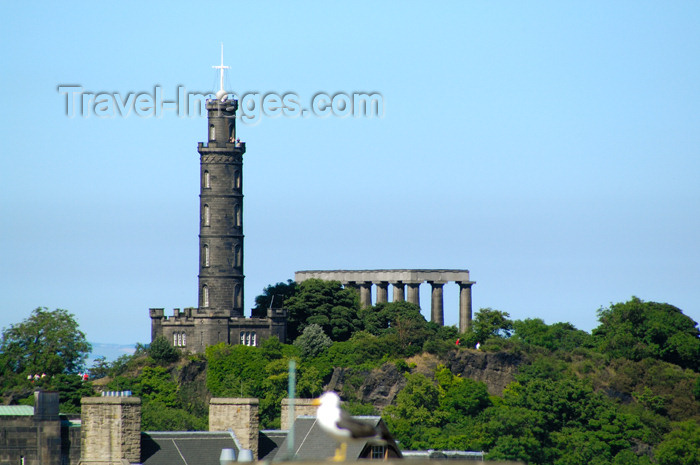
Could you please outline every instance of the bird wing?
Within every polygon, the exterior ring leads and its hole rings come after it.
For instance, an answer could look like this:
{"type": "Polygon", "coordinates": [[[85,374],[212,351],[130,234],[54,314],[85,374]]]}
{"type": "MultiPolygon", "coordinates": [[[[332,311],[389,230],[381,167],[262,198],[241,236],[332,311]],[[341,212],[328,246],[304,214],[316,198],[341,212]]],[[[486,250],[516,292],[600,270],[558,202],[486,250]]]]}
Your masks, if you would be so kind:
{"type": "Polygon", "coordinates": [[[335,424],[340,428],[348,430],[352,439],[359,439],[376,437],[378,433],[374,427],[366,423],[360,421],[353,418],[343,410],[341,410],[339,419],[335,424]]]}

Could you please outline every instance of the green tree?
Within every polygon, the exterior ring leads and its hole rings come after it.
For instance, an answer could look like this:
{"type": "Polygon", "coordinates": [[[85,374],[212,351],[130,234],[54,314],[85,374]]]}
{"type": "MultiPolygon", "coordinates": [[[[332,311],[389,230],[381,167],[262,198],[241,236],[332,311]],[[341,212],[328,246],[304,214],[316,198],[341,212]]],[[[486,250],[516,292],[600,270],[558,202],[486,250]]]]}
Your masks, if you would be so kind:
{"type": "Polygon", "coordinates": [[[445,416],[440,407],[440,391],[433,381],[421,374],[415,374],[405,374],[408,383],[398,394],[394,404],[386,407],[383,411],[383,415],[389,429],[401,443],[402,447],[409,449],[428,449],[440,434],[440,427],[444,424],[445,416]]]}
{"type": "Polygon", "coordinates": [[[675,424],[675,428],[665,436],[663,441],[653,450],[660,465],[697,465],[700,461],[700,423],[696,420],[690,420],[675,424]]]}
{"type": "Polygon", "coordinates": [[[455,375],[445,366],[439,365],[436,370],[435,376],[440,393],[439,401],[441,410],[445,412],[447,421],[452,423],[461,424],[467,419],[478,414],[491,405],[491,403],[486,384],[467,378],[455,375]]]}
{"type": "Polygon", "coordinates": [[[42,374],[53,375],[65,373],[74,374],[84,369],[87,356],[91,350],[91,346],[87,341],[84,333],[78,329],[78,325],[72,314],[62,309],[50,311],[43,306],[34,310],[29,318],[17,324],[3,330],[0,351],[3,355],[4,362],[11,371],[17,374],[42,374]]]}
{"type": "Polygon", "coordinates": [[[310,279],[299,284],[294,295],[287,299],[285,305],[288,311],[287,332],[289,340],[295,340],[303,331],[307,325],[318,324],[333,341],[344,341],[350,338],[352,333],[362,328],[362,323],[358,317],[359,299],[357,292],[353,289],[343,288],[339,281],[325,281],[317,279],[310,279]]]}
{"type": "Polygon", "coordinates": [[[654,358],[676,364],[682,367],[700,371],[700,332],[695,321],[682,313],[680,309],[665,303],[645,302],[635,296],[629,302],[614,304],[606,309],[599,309],[598,314],[600,324],[592,333],[599,350],[613,357],[625,358],[638,361],[647,358],[654,358]]]}
{"type": "Polygon", "coordinates": [[[252,310],[251,315],[256,318],[266,318],[268,309],[273,305],[276,307],[281,306],[287,299],[295,294],[297,287],[297,283],[290,279],[286,283],[280,282],[273,285],[269,285],[264,288],[261,295],[256,296],[255,301],[255,306],[252,310]]]}
{"type": "Polygon", "coordinates": [[[81,398],[93,396],[94,392],[91,382],[83,381],[81,377],[76,374],[59,374],[51,377],[48,382],[46,389],[59,392],[60,410],[61,413],[81,413],[81,398]]]}
{"type": "Polygon", "coordinates": [[[472,449],[480,447],[474,438],[476,434],[476,419],[491,403],[486,384],[454,375],[449,369],[441,365],[435,371],[435,381],[420,373],[405,374],[407,384],[398,394],[394,405],[386,407],[383,413],[390,429],[405,448],[449,448],[472,449]]]}
{"type": "Polygon", "coordinates": [[[354,367],[362,365],[366,367],[373,366],[378,366],[388,352],[391,343],[386,341],[386,337],[378,337],[364,331],[360,331],[353,334],[349,341],[335,342],[324,355],[332,366],[337,367],[354,367]]]}
{"type": "Polygon", "coordinates": [[[408,302],[394,302],[390,303],[381,303],[371,307],[363,308],[359,314],[366,331],[381,338],[386,342],[386,352],[393,356],[411,356],[420,352],[424,344],[431,335],[430,326],[421,313],[419,307],[408,302]]]}
{"type": "Polygon", "coordinates": [[[579,330],[569,323],[555,323],[551,325],[547,325],[542,319],[537,318],[533,319],[517,320],[513,322],[514,339],[536,346],[545,348],[551,351],[560,350],[570,351],[579,347],[592,347],[593,342],[591,336],[584,331],[579,330]]]}
{"type": "Polygon", "coordinates": [[[313,324],[306,327],[301,335],[296,340],[294,343],[295,346],[299,347],[302,357],[315,357],[319,355],[327,349],[333,344],[332,340],[324,333],[322,328],[319,325],[313,324]]]}
{"type": "Polygon", "coordinates": [[[180,352],[170,344],[166,338],[162,335],[155,338],[151,343],[146,350],[147,354],[156,362],[166,364],[177,361],[180,357],[180,352]]]}
{"type": "Polygon", "coordinates": [[[504,312],[490,308],[481,308],[475,315],[470,328],[468,336],[468,344],[471,345],[477,342],[483,343],[492,338],[509,338],[513,331],[513,322],[509,319],[510,315],[506,312],[504,312]]]}

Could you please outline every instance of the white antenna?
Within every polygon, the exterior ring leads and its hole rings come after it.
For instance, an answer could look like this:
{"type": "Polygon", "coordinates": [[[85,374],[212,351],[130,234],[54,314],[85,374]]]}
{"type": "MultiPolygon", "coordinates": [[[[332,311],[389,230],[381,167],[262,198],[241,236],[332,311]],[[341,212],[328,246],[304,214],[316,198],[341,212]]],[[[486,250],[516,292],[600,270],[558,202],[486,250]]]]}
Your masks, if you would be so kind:
{"type": "Polygon", "coordinates": [[[224,89],[224,69],[230,69],[230,66],[224,66],[223,53],[223,43],[221,43],[221,64],[218,66],[213,66],[213,68],[220,70],[220,89],[216,93],[216,98],[223,101],[224,97],[226,97],[227,93],[224,89]]]}

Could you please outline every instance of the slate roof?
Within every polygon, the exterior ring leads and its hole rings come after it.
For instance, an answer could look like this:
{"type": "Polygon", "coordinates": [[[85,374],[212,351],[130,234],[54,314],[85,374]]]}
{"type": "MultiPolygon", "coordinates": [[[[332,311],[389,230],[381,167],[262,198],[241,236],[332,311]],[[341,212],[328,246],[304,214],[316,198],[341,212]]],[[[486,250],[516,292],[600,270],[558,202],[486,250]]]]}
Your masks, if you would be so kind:
{"type": "MultiPolygon", "coordinates": [[[[317,461],[332,458],[339,444],[336,440],[328,436],[319,426],[315,416],[298,416],[294,423],[294,446],[295,460],[317,461]]],[[[347,446],[347,460],[353,460],[358,459],[368,443],[366,441],[358,443],[349,442],[347,446]]],[[[376,427],[386,428],[379,416],[354,416],[355,418],[376,427]]],[[[275,460],[286,458],[289,438],[288,435],[276,451],[275,460]]],[[[391,447],[400,455],[394,443],[391,447]]]]}
{"type": "Polygon", "coordinates": [[[219,465],[221,450],[225,448],[234,449],[237,457],[239,452],[239,447],[232,433],[224,432],[142,432],[141,437],[141,464],[146,465],[219,465]]]}
{"type": "Polygon", "coordinates": [[[288,434],[288,430],[261,430],[259,434],[258,449],[259,460],[269,460],[273,458],[286,439],[288,434]]]}

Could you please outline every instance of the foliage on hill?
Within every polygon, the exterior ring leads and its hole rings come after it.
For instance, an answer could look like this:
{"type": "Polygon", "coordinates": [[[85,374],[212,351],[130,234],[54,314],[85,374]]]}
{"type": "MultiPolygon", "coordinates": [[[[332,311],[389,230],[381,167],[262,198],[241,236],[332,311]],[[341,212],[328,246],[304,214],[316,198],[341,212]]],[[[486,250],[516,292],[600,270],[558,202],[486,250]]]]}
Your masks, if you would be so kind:
{"type": "Polygon", "coordinates": [[[24,402],[36,385],[61,391],[61,411],[79,411],[79,398],[97,389],[131,390],[143,400],[143,430],[206,430],[209,398],[215,396],[260,398],[261,428],[279,428],[280,402],[287,394],[289,359],[297,360],[297,394],[303,397],[317,396],[331,381],[344,396],[347,408],[356,414],[380,413],[404,448],[463,449],[485,450],[489,459],[520,460],[528,463],[560,465],[595,464],[695,464],[700,456],[700,378],[697,353],[700,336],[695,322],[673,306],[634,299],[599,311],[600,325],[590,335],[565,322],[548,325],[540,319],[511,320],[507,313],[489,308],[476,312],[472,328],[466,334],[425,321],[418,308],[405,302],[382,304],[358,311],[356,299],[334,283],[311,282],[300,286],[289,300],[296,306],[297,338],[295,344],[283,344],[273,338],[258,347],[219,345],[208,348],[204,356],[182,355],[163,341],[139,347],[136,354],[109,364],[99,360],[92,373],[103,378],[84,383],[68,372],[30,382],[6,365],[3,372],[15,376],[3,385],[5,400],[24,402]],[[486,352],[511,355],[518,361],[516,378],[499,396],[490,395],[486,384],[459,375],[448,368],[456,353],[471,357],[486,352]],[[383,390],[399,392],[381,413],[369,404],[363,387],[372,372],[381,380],[384,373],[393,373],[392,384],[383,390]],[[437,369],[412,364],[420,353],[436,359],[437,369]],[[337,319],[343,319],[342,331],[332,331],[337,319]],[[480,341],[481,352],[473,348],[480,341]]]}
{"type": "Polygon", "coordinates": [[[650,302],[644,302],[634,296],[630,301],[612,305],[608,308],[599,310],[598,314],[601,325],[593,331],[593,336],[600,351],[616,358],[623,358],[638,361],[648,358],[663,360],[685,368],[700,370],[700,332],[697,327],[697,323],[683,314],[681,310],[669,304],[650,302]]]}

